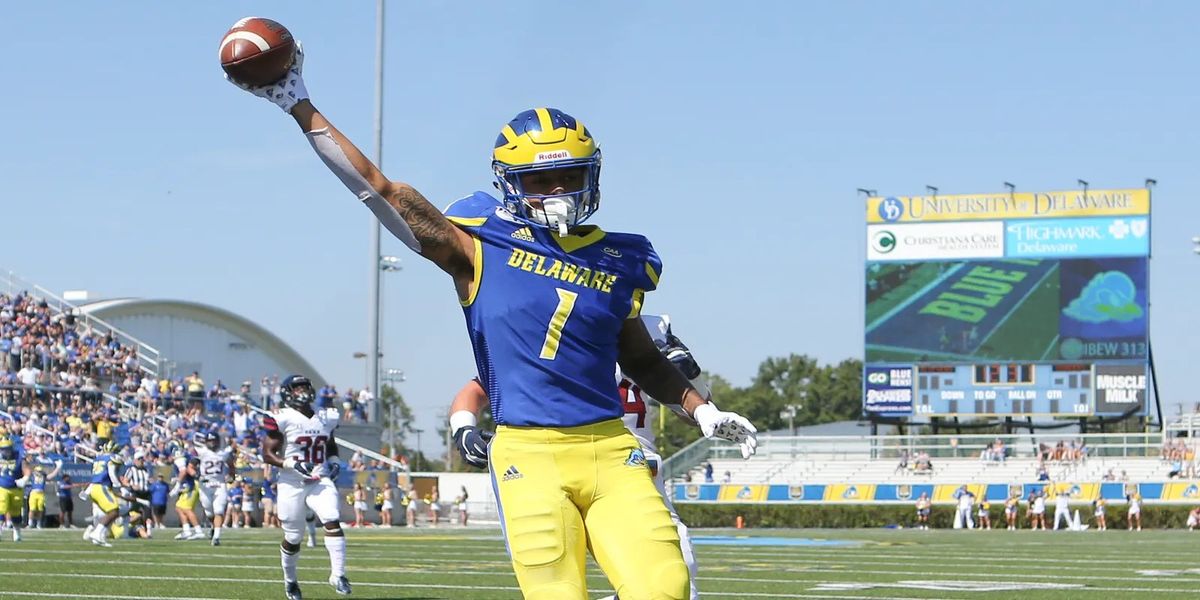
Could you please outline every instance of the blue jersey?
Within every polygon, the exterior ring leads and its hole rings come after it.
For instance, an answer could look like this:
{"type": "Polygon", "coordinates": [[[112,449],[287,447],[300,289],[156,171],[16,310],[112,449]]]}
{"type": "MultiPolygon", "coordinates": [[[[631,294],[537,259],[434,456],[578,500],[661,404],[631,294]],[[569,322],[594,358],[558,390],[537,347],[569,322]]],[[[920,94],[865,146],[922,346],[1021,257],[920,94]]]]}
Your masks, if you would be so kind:
{"type": "Polygon", "coordinates": [[[17,489],[16,479],[23,477],[22,456],[20,452],[16,452],[11,459],[0,458],[0,488],[9,489],[17,489]]]}
{"type": "Polygon", "coordinates": [[[234,486],[228,490],[228,501],[231,503],[240,503],[243,495],[243,489],[239,486],[234,486]]]}
{"type": "Polygon", "coordinates": [[[534,226],[508,212],[489,194],[478,192],[449,206],[446,217],[476,238],[475,288],[463,305],[481,383],[488,393],[493,419],[499,425],[569,427],[622,418],[624,411],[613,369],[618,353],[618,336],[626,320],[639,316],[644,293],[656,288],[662,264],[648,240],[640,235],[608,232],[585,225],[564,238],[543,227],[534,226]]]}
{"type": "Polygon", "coordinates": [[[118,465],[122,462],[119,456],[110,454],[101,454],[96,456],[93,462],[91,483],[104,485],[113,488],[114,484],[109,473],[109,464],[113,463],[118,465]]]}

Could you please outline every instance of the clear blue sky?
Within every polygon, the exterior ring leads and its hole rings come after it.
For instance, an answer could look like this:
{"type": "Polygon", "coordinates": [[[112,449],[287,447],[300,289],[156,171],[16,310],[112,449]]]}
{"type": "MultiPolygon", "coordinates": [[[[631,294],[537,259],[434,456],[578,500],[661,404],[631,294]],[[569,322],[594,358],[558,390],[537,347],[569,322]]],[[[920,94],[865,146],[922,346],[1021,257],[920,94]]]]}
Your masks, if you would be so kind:
{"type": "MultiPolygon", "coordinates": [[[[995,191],[1007,179],[1025,191],[1072,188],[1080,177],[1100,187],[1139,187],[1147,176],[1160,180],[1154,197],[1153,340],[1166,402],[1195,402],[1196,298],[1200,297],[1200,257],[1191,253],[1190,237],[1200,234],[1196,54],[1194,42],[1200,7],[1190,3],[1009,2],[520,2],[393,2],[389,3],[384,171],[413,184],[439,206],[490,184],[489,152],[499,128],[521,109],[548,104],[581,118],[604,147],[604,205],[593,222],[650,236],[666,263],[661,289],[649,299],[648,311],[669,312],[705,367],[744,385],[764,357],[805,352],[828,362],[862,354],[863,211],[858,186],[896,195],[921,194],[928,183],[947,193],[995,191]]],[[[182,298],[221,306],[261,323],[297,348],[341,388],[363,384],[363,363],[350,355],[366,348],[370,216],[321,164],[282,112],[225,84],[217,62],[217,44],[230,23],[247,14],[275,17],[306,43],[306,80],[315,103],[370,154],[373,145],[374,2],[141,2],[18,3],[8,7],[1,74],[6,124],[0,159],[3,226],[1,264],[53,290],[86,288],[111,296],[182,298]]],[[[385,366],[408,372],[403,391],[431,433],[453,393],[474,371],[462,317],[447,277],[388,237],[384,252],[405,258],[405,271],[385,277],[385,366]]]]}

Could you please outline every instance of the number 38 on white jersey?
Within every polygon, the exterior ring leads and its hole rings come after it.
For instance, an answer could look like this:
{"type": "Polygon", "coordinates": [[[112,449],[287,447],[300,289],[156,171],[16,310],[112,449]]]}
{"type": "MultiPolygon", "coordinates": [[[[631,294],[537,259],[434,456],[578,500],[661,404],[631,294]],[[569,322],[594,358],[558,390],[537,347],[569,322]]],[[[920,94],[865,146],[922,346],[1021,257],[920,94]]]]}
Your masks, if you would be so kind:
{"type": "MultiPolygon", "coordinates": [[[[267,431],[279,431],[285,439],[283,459],[291,458],[299,462],[309,462],[319,466],[326,461],[328,448],[339,422],[339,412],[335,409],[316,410],[311,418],[290,407],[285,407],[272,415],[265,417],[263,424],[267,431]]],[[[294,484],[304,483],[299,474],[289,469],[281,469],[279,481],[294,484]]]]}

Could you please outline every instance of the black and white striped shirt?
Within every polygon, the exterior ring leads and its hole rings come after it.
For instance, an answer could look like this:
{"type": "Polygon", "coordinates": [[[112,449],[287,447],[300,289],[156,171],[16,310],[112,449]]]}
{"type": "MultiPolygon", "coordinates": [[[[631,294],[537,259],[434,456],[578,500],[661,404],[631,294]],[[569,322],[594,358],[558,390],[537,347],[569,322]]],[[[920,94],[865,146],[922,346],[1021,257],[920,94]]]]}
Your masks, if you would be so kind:
{"type": "Polygon", "coordinates": [[[124,479],[128,482],[128,486],[135,492],[147,492],[150,484],[150,476],[148,470],[144,467],[139,467],[135,465],[130,465],[123,475],[124,479]]]}

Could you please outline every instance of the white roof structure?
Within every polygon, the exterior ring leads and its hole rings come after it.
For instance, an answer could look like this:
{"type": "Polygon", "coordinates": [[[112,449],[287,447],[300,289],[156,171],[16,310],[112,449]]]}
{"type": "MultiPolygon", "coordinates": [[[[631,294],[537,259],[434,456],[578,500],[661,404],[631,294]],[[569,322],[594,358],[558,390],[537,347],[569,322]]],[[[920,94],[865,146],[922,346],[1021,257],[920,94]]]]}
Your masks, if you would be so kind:
{"type": "Polygon", "coordinates": [[[325,382],[313,365],[279,337],[250,320],[227,310],[201,303],[181,300],[122,298],[103,300],[81,305],[80,311],[104,320],[133,337],[158,349],[164,359],[159,366],[159,376],[180,377],[197,370],[208,387],[220,379],[230,390],[236,390],[242,381],[251,381],[253,393],[258,393],[258,383],[264,375],[278,375],[282,378],[293,373],[306,374],[318,387],[325,382]]]}

